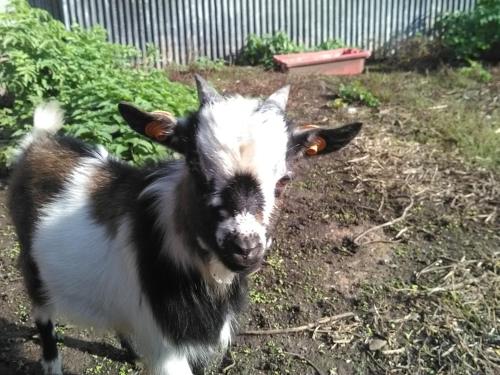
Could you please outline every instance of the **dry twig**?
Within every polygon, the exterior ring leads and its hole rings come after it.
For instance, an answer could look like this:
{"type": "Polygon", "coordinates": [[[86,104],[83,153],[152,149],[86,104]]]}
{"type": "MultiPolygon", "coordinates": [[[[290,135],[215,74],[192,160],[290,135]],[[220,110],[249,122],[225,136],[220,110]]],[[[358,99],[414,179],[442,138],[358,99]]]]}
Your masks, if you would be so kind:
{"type": "Polygon", "coordinates": [[[231,359],[232,363],[231,363],[222,369],[222,373],[225,374],[231,369],[236,366],[236,362],[234,360],[230,351],[228,351],[230,359],[231,359]]]}
{"type": "Polygon", "coordinates": [[[306,325],[281,329],[259,330],[249,330],[243,331],[238,334],[242,335],[264,335],[283,334],[300,332],[314,329],[320,325],[336,321],[342,319],[355,316],[355,314],[351,312],[346,312],[348,313],[344,313],[328,317],[324,317],[306,325]]]}
{"type": "Polygon", "coordinates": [[[309,364],[312,368],[314,368],[317,373],[317,374],[322,375],[326,374],[313,362],[307,358],[299,354],[290,352],[284,351],[284,353],[289,355],[300,359],[304,361],[309,364]]]}
{"type": "Polygon", "coordinates": [[[385,355],[389,355],[400,354],[405,353],[406,349],[403,347],[401,348],[389,350],[384,350],[380,352],[385,355]]]}
{"type": "Polygon", "coordinates": [[[393,225],[405,219],[408,214],[409,210],[413,207],[414,203],[414,201],[413,197],[409,198],[411,199],[410,204],[404,209],[403,214],[399,217],[397,218],[387,222],[373,227],[363,232],[354,238],[353,241],[355,244],[360,245],[358,241],[367,234],[378,229],[393,225]]]}

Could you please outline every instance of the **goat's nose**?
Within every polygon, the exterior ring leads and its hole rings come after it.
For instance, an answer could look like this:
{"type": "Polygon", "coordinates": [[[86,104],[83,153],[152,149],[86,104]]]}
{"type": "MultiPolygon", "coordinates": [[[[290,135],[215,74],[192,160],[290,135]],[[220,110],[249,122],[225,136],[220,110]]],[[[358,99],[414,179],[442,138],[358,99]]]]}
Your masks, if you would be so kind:
{"type": "Polygon", "coordinates": [[[250,253],[251,251],[256,250],[260,247],[260,239],[258,235],[259,234],[253,233],[252,234],[244,235],[238,235],[235,240],[235,244],[240,248],[242,253],[246,255],[250,253]]]}

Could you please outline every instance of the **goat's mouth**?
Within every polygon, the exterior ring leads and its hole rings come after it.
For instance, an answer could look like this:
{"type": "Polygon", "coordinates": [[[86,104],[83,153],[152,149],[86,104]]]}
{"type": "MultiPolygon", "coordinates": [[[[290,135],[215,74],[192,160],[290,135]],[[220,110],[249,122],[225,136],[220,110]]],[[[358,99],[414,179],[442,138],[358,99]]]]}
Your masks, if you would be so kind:
{"type": "Polygon", "coordinates": [[[222,261],[231,271],[239,273],[250,274],[258,271],[261,267],[263,263],[264,257],[264,252],[258,249],[247,254],[235,253],[227,253],[223,256],[221,258],[222,261]]]}

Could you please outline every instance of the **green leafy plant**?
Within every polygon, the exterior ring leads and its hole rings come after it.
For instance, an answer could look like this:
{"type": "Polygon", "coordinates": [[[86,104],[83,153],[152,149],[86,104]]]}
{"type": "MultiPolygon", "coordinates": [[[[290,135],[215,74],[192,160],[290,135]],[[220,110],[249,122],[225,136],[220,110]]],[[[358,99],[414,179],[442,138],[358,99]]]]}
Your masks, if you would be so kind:
{"type": "Polygon", "coordinates": [[[269,69],[274,67],[273,55],[291,53],[303,51],[304,48],[292,41],[286,33],[280,32],[275,34],[261,37],[254,35],[248,36],[246,44],[243,49],[239,59],[240,63],[251,65],[262,65],[269,69]]]}
{"type": "Polygon", "coordinates": [[[329,39],[319,44],[316,48],[318,50],[327,50],[341,48],[345,47],[345,46],[340,40],[334,39],[329,39]]]}
{"type": "Polygon", "coordinates": [[[500,0],[478,0],[474,9],[470,12],[457,12],[447,15],[437,22],[436,26],[443,44],[456,59],[461,60],[483,58],[496,60],[500,60],[500,0]]]}
{"type": "Polygon", "coordinates": [[[273,35],[266,35],[262,37],[254,35],[248,36],[246,43],[239,57],[238,61],[240,64],[251,65],[262,65],[268,69],[272,69],[275,65],[272,57],[277,54],[286,54],[307,51],[325,50],[339,48],[343,47],[343,44],[337,40],[327,40],[314,48],[308,49],[303,46],[292,41],[286,33],[282,32],[278,32],[273,35]]]}
{"type": "Polygon", "coordinates": [[[460,68],[458,71],[459,74],[465,77],[482,83],[486,83],[491,81],[492,77],[491,73],[485,69],[481,63],[472,60],[468,60],[469,66],[467,67],[460,68]]]}
{"type": "MultiPolygon", "coordinates": [[[[196,107],[196,97],[193,89],[181,84],[170,82],[163,71],[153,68],[150,61],[147,69],[138,69],[133,63],[141,57],[138,51],[132,48],[106,42],[106,32],[101,28],[85,30],[75,24],[68,32],[63,24],[55,20],[45,11],[32,8],[23,0],[16,0],[11,3],[6,13],[0,14],[0,80],[4,93],[0,101],[0,167],[5,165],[21,137],[30,130],[34,107],[41,102],[53,98],[61,103],[65,111],[65,133],[89,142],[103,144],[114,154],[137,163],[166,156],[164,148],[140,137],[129,128],[118,114],[117,103],[123,100],[133,102],[147,110],[163,109],[180,115],[196,107]]],[[[154,55],[150,48],[149,54],[154,55]]]]}
{"type": "Polygon", "coordinates": [[[334,101],[334,107],[339,107],[338,99],[345,103],[351,104],[356,103],[360,104],[365,105],[372,108],[377,108],[380,104],[379,99],[359,82],[355,80],[353,83],[347,84],[341,84],[339,91],[339,98],[334,101]]]}
{"type": "Polygon", "coordinates": [[[211,60],[210,58],[204,57],[199,57],[194,63],[190,64],[190,70],[209,72],[214,71],[219,71],[223,69],[225,65],[225,61],[221,59],[217,59],[211,60]]]}

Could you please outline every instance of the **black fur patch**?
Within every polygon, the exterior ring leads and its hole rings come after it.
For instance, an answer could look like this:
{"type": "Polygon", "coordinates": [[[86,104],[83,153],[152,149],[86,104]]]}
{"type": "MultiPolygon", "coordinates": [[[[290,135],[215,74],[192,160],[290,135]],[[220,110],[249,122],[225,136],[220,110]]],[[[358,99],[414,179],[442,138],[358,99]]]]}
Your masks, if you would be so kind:
{"type": "Polygon", "coordinates": [[[36,321],[35,323],[40,335],[40,339],[42,348],[42,356],[44,361],[51,361],[57,358],[58,354],[57,344],[56,339],[54,335],[54,329],[52,321],[48,320],[45,324],[40,321],[36,321]]]}
{"type": "Polygon", "coordinates": [[[162,245],[163,233],[155,226],[156,217],[151,214],[152,207],[158,203],[152,198],[146,198],[139,201],[134,213],[134,230],[133,237],[138,250],[137,255],[141,282],[151,305],[156,319],[164,332],[178,344],[203,344],[214,345],[218,343],[220,332],[228,314],[237,314],[243,307],[246,294],[246,278],[237,276],[225,294],[220,295],[211,290],[203,276],[196,270],[182,270],[170,259],[160,253],[162,245]]]}
{"type": "Polygon", "coordinates": [[[107,230],[114,236],[117,232],[119,228],[120,222],[127,214],[134,214],[129,210],[134,207],[134,203],[141,192],[147,185],[148,181],[148,174],[153,172],[155,169],[138,169],[127,164],[109,158],[105,164],[98,166],[92,178],[93,184],[90,191],[93,217],[97,223],[106,226],[107,230]]]}
{"type": "Polygon", "coordinates": [[[227,210],[232,215],[245,211],[253,215],[254,215],[262,211],[264,206],[264,198],[259,184],[255,177],[248,173],[236,174],[227,184],[226,187],[222,190],[221,195],[223,208],[227,210]]]}

